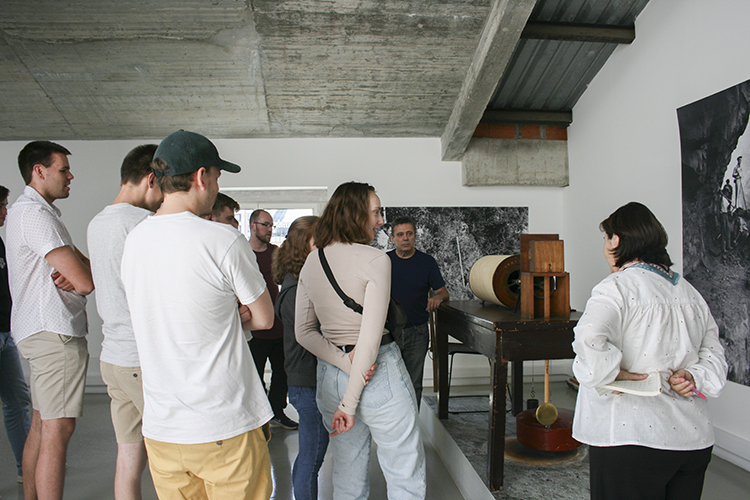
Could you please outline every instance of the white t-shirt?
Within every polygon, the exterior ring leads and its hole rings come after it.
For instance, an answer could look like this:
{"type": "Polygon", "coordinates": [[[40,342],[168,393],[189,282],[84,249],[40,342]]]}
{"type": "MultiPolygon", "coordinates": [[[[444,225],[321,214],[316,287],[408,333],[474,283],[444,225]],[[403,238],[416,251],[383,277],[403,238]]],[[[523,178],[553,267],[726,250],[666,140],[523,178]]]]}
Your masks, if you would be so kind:
{"type": "Polygon", "coordinates": [[[55,270],[44,257],[51,251],[66,245],[75,248],[71,237],[60,217],[62,213],[55,206],[50,204],[32,187],[27,186],[8,211],[6,235],[7,241],[7,256],[10,288],[13,299],[13,306],[11,315],[12,335],[16,344],[34,334],[45,331],[76,337],[83,337],[87,334],[86,298],[73,291],[65,291],[55,286],[51,276],[55,270]]]}
{"type": "Polygon", "coordinates": [[[100,360],[120,367],[136,367],[140,364],[124,288],[120,276],[123,249],[126,237],[134,227],[153,212],[134,206],[128,203],[118,203],[106,207],[92,219],[88,226],[87,238],[92,274],[95,286],[97,310],[103,321],[102,332],[104,336],[100,360]]]}
{"type": "Polygon", "coordinates": [[[182,213],[149,217],[133,229],[126,239],[122,261],[122,280],[126,292],[143,374],[144,399],[143,436],[158,441],[181,444],[198,444],[230,438],[256,428],[268,421],[273,415],[242,331],[237,300],[246,305],[256,301],[267,288],[258,268],[251,247],[240,233],[230,226],[205,220],[189,212],[182,213]]]}

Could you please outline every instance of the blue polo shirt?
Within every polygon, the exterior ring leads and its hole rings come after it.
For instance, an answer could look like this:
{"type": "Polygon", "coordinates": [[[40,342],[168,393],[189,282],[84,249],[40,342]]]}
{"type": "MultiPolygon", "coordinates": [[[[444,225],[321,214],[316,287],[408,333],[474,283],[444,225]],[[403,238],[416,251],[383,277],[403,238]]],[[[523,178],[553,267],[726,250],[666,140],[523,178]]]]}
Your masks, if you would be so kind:
{"type": "Polygon", "coordinates": [[[429,314],[426,310],[429,291],[440,289],[446,285],[438,267],[437,263],[433,257],[418,250],[410,258],[404,259],[400,258],[394,249],[387,253],[392,263],[391,295],[402,305],[407,315],[407,322],[411,324],[420,324],[426,322],[429,318],[429,314]]]}

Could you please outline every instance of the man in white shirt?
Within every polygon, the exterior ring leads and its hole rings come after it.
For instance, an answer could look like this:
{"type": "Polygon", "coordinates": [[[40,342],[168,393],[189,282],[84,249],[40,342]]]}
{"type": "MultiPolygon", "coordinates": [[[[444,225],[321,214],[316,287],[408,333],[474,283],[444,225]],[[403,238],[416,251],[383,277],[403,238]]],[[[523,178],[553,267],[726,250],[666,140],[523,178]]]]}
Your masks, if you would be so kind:
{"type": "Polygon", "coordinates": [[[88,227],[87,239],[93,277],[97,292],[96,296],[97,310],[103,321],[102,332],[104,336],[100,358],[100,371],[111,399],[111,416],[118,446],[114,487],[116,500],[141,499],[141,477],[147,462],[147,456],[141,431],[143,408],[143,394],[141,369],[125,292],[120,275],[122,255],[126,237],[135,226],[159,208],[163,198],[150,165],[158,145],[151,144],[138,146],[128,153],[121,166],[121,185],[119,193],[112,203],[93,218],[88,227]]]}
{"type": "Polygon", "coordinates": [[[205,136],[182,130],[166,136],[155,153],[152,166],[165,200],[156,214],[137,225],[126,238],[121,270],[143,375],[144,409],[142,430],[154,484],[160,499],[247,498],[270,498],[272,487],[268,450],[262,427],[273,415],[243,336],[243,329],[270,328],[274,317],[272,303],[252,251],[241,233],[226,225],[213,223],[200,217],[210,211],[216,197],[221,170],[239,173],[240,167],[219,158],[216,148],[205,136]]]}
{"type": "Polygon", "coordinates": [[[31,372],[31,389],[33,409],[31,428],[25,445],[23,464],[25,498],[62,498],[67,446],[75,427],[75,418],[81,416],[88,358],[87,343],[86,295],[92,292],[94,287],[88,259],[76,248],[53,202],[69,196],[69,184],[73,178],[67,156],[71,154],[66,148],[48,141],[35,141],[26,145],[19,154],[18,161],[22,176],[27,186],[9,210],[7,233],[10,290],[15,302],[12,312],[13,337],[21,354],[29,361],[31,372]]]}

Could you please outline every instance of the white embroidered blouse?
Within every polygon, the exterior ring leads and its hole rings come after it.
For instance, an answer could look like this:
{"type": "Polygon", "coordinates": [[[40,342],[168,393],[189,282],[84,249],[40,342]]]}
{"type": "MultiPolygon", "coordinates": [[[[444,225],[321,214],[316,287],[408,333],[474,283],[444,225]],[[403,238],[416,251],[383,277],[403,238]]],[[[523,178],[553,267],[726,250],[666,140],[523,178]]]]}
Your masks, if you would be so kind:
{"type": "Polygon", "coordinates": [[[575,329],[573,371],[580,384],[573,426],[573,437],[579,441],[596,446],[637,445],[670,450],[700,450],[714,444],[714,435],[706,401],[696,396],[685,398],[672,391],[668,382],[669,376],[679,369],[686,369],[693,376],[697,390],[710,397],[717,397],[726,382],[727,365],[718,336],[718,328],[704,299],[688,282],[675,273],[673,279],[646,264],[637,264],[608,276],[594,288],[583,315],[575,329]],[[621,369],[635,373],[660,372],[663,392],[654,397],[610,393],[600,396],[594,387],[613,382],[621,369]]]}

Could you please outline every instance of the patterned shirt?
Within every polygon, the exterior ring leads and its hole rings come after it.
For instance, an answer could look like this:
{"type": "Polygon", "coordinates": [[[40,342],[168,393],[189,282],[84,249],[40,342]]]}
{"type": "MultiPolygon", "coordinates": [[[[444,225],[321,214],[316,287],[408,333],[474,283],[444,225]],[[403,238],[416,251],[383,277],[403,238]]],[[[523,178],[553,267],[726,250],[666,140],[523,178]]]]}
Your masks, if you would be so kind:
{"type": "Polygon", "coordinates": [[[66,245],[74,248],[71,236],[60,218],[61,212],[54,205],[50,204],[32,187],[26,186],[23,192],[9,209],[6,235],[10,290],[14,300],[12,312],[13,337],[16,343],[34,334],[45,331],[76,337],[83,337],[87,334],[86,298],[73,291],[65,291],[55,286],[51,275],[56,271],[44,257],[51,251],[66,245]]]}

